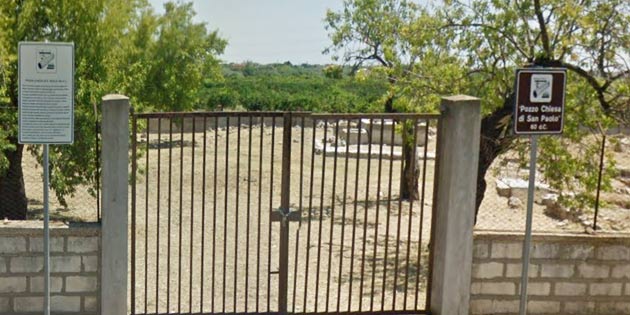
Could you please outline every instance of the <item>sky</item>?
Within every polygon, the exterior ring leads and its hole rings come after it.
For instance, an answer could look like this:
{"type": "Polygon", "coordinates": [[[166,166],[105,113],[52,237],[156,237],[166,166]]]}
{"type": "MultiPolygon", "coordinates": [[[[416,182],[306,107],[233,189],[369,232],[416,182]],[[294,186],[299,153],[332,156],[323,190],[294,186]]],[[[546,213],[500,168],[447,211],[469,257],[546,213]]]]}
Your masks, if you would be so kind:
{"type": "MultiPolygon", "coordinates": [[[[208,30],[218,30],[221,37],[228,39],[228,45],[224,53],[219,58],[226,62],[236,62],[251,61],[259,63],[282,63],[288,61],[294,64],[308,63],[313,64],[325,64],[332,63],[331,56],[321,53],[331,42],[325,29],[323,20],[327,9],[338,11],[342,8],[342,0],[192,0],[194,9],[197,13],[195,20],[199,22],[206,22],[208,30]]],[[[158,13],[164,13],[163,4],[169,0],[149,0],[158,13]]]]}

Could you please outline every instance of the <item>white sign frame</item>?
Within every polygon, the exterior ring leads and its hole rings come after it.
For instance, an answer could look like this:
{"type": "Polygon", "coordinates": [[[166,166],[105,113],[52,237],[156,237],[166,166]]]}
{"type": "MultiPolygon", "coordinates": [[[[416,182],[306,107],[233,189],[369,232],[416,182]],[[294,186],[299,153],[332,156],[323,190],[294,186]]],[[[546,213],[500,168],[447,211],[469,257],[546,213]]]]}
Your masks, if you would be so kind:
{"type": "Polygon", "coordinates": [[[19,42],[18,47],[18,109],[18,143],[23,144],[74,144],[74,101],[75,87],[74,80],[75,68],[74,43],[68,42],[19,42]],[[40,104],[36,104],[38,97],[43,103],[44,97],[36,93],[38,86],[43,89],[54,90],[55,99],[64,99],[55,104],[51,100],[48,106],[57,106],[61,108],[60,113],[54,113],[54,109],[43,113],[33,111],[40,104]],[[42,127],[41,120],[54,120],[56,125],[63,126],[56,130],[56,136],[46,132],[42,127]],[[56,89],[50,85],[55,84],[64,89],[56,89]],[[29,99],[29,104],[25,105],[24,99],[29,99]],[[28,81],[28,89],[24,88],[28,81]]]}

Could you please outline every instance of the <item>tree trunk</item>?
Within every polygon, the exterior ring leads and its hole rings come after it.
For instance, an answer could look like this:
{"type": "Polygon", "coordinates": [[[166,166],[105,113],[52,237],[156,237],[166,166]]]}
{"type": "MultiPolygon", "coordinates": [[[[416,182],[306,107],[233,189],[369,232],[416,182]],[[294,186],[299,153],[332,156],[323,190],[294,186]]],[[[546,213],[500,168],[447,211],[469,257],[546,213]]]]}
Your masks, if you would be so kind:
{"type": "Polygon", "coordinates": [[[514,108],[515,94],[513,93],[507,98],[506,98],[502,107],[496,110],[491,114],[482,119],[481,125],[480,146],[478,170],[475,215],[475,223],[476,221],[480,206],[483,200],[487,184],[485,180],[486,173],[497,156],[506,151],[510,146],[515,138],[512,134],[511,130],[512,126],[512,116],[514,108]]]}
{"type": "MultiPolygon", "coordinates": [[[[419,170],[417,161],[416,150],[414,150],[414,143],[417,143],[417,139],[414,140],[412,135],[415,130],[413,124],[403,123],[402,133],[403,143],[403,153],[404,161],[403,178],[401,178],[401,198],[407,200],[419,200],[419,194],[418,184],[419,174],[419,170]]],[[[417,120],[412,122],[417,123],[417,120]]]]}
{"type": "Polygon", "coordinates": [[[16,143],[16,151],[10,151],[8,150],[3,152],[9,162],[9,166],[6,172],[0,176],[0,219],[21,220],[25,220],[27,215],[27,200],[25,192],[23,173],[22,166],[23,145],[17,143],[16,139],[12,137],[11,141],[16,143]]]}

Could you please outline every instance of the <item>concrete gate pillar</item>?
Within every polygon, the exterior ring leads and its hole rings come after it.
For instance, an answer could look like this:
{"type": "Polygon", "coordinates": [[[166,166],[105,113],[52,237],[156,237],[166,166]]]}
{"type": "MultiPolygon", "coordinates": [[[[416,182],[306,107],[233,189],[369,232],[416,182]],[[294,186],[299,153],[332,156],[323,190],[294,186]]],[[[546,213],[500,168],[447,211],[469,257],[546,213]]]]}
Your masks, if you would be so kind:
{"type": "Polygon", "coordinates": [[[108,95],[102,98],[102,148],[101,152],[102,166],[102,245],[101,260],[102,264],[101,279],[101,315],[128,315],[127,301],[128,247],[128,181],[129,149],[129,98],[121,95],[108,95]]]}
{"type": "Polygon", "coordinates": [[[438,153],[437,188],[436,212],[434,215],[433,261],[430,309],[433,315],[469,315],[470,283],[471,279],[475,201],[478,166],[481,115],[479,99],[463,95],[442,98],[441,104],[442,120],[439,131],[438,153]]]}

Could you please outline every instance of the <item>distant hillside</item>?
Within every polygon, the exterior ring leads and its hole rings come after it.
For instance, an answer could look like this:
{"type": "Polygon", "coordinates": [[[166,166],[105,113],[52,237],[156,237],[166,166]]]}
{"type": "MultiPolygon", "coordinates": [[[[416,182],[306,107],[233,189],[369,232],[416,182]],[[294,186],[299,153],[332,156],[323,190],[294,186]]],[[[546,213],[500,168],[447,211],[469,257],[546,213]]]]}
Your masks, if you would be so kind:
{"type": "Polygon", "coordinates": [[[294,65],[288,63],[262,65],[254,63],[232,64],[223,64],[222,69],[224,78],[223,82],[207,81],[200,95],[202,108],[212,110],[222,108],[229,108],[245,110],[299,110],[321,112],[367,112],[383,110],[381,98],[387,91],[386,80],[372,79],[359,80],[350,74],[350,69],[337,66],[309,65],[310,64],[294,65]]]}

